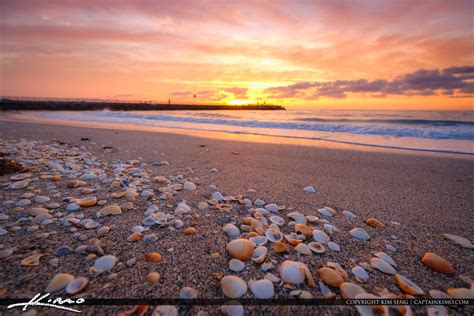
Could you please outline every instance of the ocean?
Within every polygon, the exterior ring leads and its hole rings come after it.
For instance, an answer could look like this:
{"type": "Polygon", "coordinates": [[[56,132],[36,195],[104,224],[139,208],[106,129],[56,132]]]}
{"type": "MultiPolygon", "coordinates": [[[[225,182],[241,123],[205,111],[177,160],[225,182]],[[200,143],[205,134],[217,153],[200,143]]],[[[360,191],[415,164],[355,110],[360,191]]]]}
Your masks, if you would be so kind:
{"type": "Polygon", "coordinates": [[[291,139],[322,140],[332,142],[366,146],[404,149],[409,150],[474,154],[474,111],[376,111],[320,110],[308,111],[289,110],[285,111],[138,111],[124,112],[102,111],[68,112],[39,112],[34,115],[43,118],[73,121],[122,124],[172,128],[201,131],[283,137],[291,139]]]}

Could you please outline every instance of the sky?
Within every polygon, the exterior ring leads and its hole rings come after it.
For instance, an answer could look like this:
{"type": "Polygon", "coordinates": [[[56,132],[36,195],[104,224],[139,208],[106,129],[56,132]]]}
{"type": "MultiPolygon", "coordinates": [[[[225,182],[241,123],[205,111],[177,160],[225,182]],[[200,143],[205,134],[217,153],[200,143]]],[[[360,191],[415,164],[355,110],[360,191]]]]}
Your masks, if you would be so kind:
{"type": "Polygon", "coordinates": [[[0,4],[0,95],[5,96],[23,96],[67,98],[89,98],[191,102],[195,93],[197,102],[211,102],[231,104],[269,103],[298,108],[371,109],[429,109],[474,110],[472,95],[474,91],[474,1],[357,1],[278,0],[266,1],[185,0],[171,1],[83,0],[79,1],[57,0],[40,1],[2,0],[0,4]]]}

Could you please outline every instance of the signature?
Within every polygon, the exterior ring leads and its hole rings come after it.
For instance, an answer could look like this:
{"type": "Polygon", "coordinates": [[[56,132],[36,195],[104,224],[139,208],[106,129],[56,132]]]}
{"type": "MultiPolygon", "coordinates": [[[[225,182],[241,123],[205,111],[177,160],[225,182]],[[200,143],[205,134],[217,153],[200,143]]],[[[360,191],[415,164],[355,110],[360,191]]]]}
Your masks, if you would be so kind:
{"type": "Polygon", "coordinates": [[[85,298],[79,298],[75,300],[69,298],[63,299],[61,297],[53,299],[51,298],[44,302],[40,302],[50,296],[50,293],[47,293],[42,296],[41,297],[41,293],[36,294],[29,302],[12,304],[6,307],[9,309],[23,306],[22,311],[26,311],[28,307],[33,306],[42,306],[54,308],[79,313],[82,311],[61,305],[66,304],[81,304],[85,302],[85,298]]]}

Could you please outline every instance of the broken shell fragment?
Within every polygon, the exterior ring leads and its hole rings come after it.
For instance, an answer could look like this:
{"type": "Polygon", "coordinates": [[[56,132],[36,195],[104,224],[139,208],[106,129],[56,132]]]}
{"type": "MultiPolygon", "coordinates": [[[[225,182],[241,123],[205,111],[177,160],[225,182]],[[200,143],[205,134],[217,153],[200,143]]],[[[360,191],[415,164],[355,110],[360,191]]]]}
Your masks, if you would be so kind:
{"type": "Polygon", "coordinates": [[[438,272],[446,274],[452,274],[456,271],[455,270],[451,264],[445,259],[434,253],[428,252],[423,255],[423,256],[421,260],[423,264],[424,264],[431,269],[438,272]]]}
{"type": "Polygon", "coordinates": [[[29,267],[38,266],[40,261],[40,258],[44,256],[44,254],[40,253],[36,253],[24,258],[21,262],[21,266],[29,267]]]}
{"type": "Polygon", "coordinates": [[[254,251],[252,255],[252,261],[259,263],[263,263],[265,259],[266,255],[268,251],[266,247],[262,246],[258,246],[254,251]]]}
{"type": "Polygon", "coordinates": [[[279,226],[285,225],[284,224],[285,222],[283,218],[279,216],[274,215],[270,217],[270,221],[275,224],[279,226]]]}
{"type": "Polygon", "coordinates": [[[396,278],[398,285],[405,293],[413,295],[424,295],[425,293],[422,289],[410,280],[407,278],[399,274],[396,274],[396,278]]]}
{"type": "Polygon", "coordinates": [[[252,257],[254,250],[255,246],[250,240],[244,239],[237,239],[230,241],[226,246],[227,251],[228,251],[232,257],[241,260],[245,261],[250,259],[252,257]]]}

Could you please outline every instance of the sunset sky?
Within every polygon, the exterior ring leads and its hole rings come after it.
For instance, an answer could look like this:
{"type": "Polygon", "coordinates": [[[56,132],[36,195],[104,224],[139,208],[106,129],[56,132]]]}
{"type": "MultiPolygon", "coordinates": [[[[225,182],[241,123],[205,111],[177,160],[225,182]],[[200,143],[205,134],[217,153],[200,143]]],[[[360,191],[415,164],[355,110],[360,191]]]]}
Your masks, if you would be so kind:
{"type": "Polygon", "coordinates": [[[7,96],[109,98],[137,100],[190,101],[195,88],[198,102],[223,102],[233,104],[262,102],[264,96],[268,103],[282,104],[291,107],[353,109],[473,109],[474,77],[474,1],[258,1],[164,1],[86,0],[78,1],[56,0],[40,1],[2,0],[0,4],[0,95],[7,96]]]}

